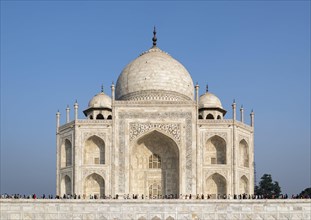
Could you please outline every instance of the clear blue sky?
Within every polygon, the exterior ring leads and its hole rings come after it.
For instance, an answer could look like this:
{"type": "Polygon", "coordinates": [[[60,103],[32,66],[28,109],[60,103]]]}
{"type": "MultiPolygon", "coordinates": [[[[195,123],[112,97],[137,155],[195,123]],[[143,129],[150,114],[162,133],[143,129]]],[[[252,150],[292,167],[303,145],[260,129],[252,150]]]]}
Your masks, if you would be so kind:
{"type": "Polygon", "coordinates": [[[62,114],[63,124],[67,103],[73,110],[73,103],[77,99],[79,103],[79,116],[83,118],[82,112],[91,98],[100,91],[100,87],[103,82],[106,93],[110,94],[111,81],[115,81],[125,65],[151,46],[152,30],[154,25],[158,26],[158,46],[185,65],[192,76],[194,83],[198,82],[203,94],[206,82],[209,84],[210,91],[218,96],[228,111],[227,118],[231,118],[231,103],[235,98],[238,107],[243,104],[248,124],[251,109],[255,110],[255,152],[257,176],[257,182],[264,173],[270,173],[280,184],[284,193],[298,193],[310,185],[310,1],[185,1],[181,2],[169,1],[104,2],[98,1],[1,1],[1,193],[55,193],[56,152],[55,139],[55,115],[58,108],[62,114]]]}

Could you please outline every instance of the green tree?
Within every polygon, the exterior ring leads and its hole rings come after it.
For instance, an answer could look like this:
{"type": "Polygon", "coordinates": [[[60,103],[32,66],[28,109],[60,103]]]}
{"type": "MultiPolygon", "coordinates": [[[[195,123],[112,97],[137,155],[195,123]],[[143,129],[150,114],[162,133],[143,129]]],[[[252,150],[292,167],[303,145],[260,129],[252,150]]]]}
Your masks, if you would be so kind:
{"type": "Polygon", "coordinates": [[[281,187],[280,187],[278,182],[276,181],[273,182],[271,175],[272,174],[265,174],[261,177],[261,181],[259,182],[259,186],[255,186],[255,193],[259,195],[263,195],[266,198],[270,198],[268,199],[279,197],[281,192],[281,187]]]}
{"type": "Polygon", "coordinates": [[[311,198],[311,187],[304,189],[299,195],[299,197],[304,198],[311,198]]]}

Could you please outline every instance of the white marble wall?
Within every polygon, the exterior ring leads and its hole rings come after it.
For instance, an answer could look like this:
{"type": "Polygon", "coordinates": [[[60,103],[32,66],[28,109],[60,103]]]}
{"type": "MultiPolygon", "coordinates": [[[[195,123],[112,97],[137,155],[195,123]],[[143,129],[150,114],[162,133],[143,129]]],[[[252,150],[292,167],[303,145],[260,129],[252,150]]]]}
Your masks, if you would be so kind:
{"type": "Polygon", "coordinates": [[[248,219],[257,220],[255,219],[300,220],[306,220],[311,219],[311,200],[215,200],[22,200],[0,199],[0,220],[26,220],[30,219],[43,220],[99,220],[131,220],[157,220],[161,219],[168,220],[177,220],[196,219],[207,220],[212,219],[216,220],[225,219],[236,219],[241,220],[248,219]]]}
{"type": "MultiPolygon", "coordinates": [[[[176,165],[178,163],[178,176],[175,181],[178,185],[177,194],[224,194],[253,194],[254,190],[254,128],[238,121],[229,119],[213,120],[197,119],[197,109],[192,101],[171,102],[127,101],[115,101],[112,106],[112,120],[97,120],[79,119],[68,123],[59,127],[57,135],[57,194],[71,193],[81,195],[85,194],[85,181],[88,176],[94,174],[99,175],[104,181],[106,195],[141,193],[142,190],[137,191],[131,185],[138,185],[131,171],[135,155],[134,147],[140,139],[152,132],[157,131],[173,141],[178,149],[176,165]],[[105,151],[105,164],[88,164],[84,163],[87,141],[94,136],[102,140],[105,151]],[[206,151],[209,140],[215,137],[221,139],[225,146],[223,154],[224,162],[220,164],[211,164],[211,157],[215,157],[215,151],[212,155],[206,151]],[[209,192],[213,185],[208,182],[215,175],[221,176],[224,180],[221,186],[225,190],[209,192]],[[63,167],[64,155],[66,142],[70,143],[72,147],[71,165],[63,167]],[[248,166],[242,166],[240,145],[241,140],[247,145],[248,153],[248,166]]],[[[146,193],[150,184],[145,181],[144,186],[146,193]]]]}

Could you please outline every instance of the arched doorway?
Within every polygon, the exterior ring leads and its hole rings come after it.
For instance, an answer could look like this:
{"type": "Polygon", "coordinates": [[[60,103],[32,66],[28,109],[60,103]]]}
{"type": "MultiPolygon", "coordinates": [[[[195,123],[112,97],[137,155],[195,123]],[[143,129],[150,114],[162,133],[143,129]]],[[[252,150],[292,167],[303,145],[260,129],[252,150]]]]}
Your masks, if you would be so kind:
{"type": "Polygon", "coordinates": [[[61,195],[59,196],[62,196],[64,194],[72,194],[71,189],[71,178],[67,175],[66,175],[62,178],[61,185],[61,195]]]}
{"type": "Polygon", "coordinates": [[[246,176],[244,175],[243,175],[240,180],[240,188],[239,186],[240,190],[240,194],[248,194],[249,192],[248,180],[246,176]]]}
{"type": "Polygon", "coordinates": [[[91,195],[92,196],[97,196],[97,198],[102,198],[105,193],[105,182],[103,178],[99,175],[95,173],[93,173],[85,178],[84,187],[84,194],[85,194],[87,198],[91,195]]]}
{"type": "Polygon", "coordinates": [[[163,195],[179,194],[179,150],[177,144],[169,137],[157,131],[153,131],[138,139],[137,141],[132,144],[130,163],[130,194],[142,194],[150,196],[163,195]]]}
{"type": "Polygon", "coordinates": [[[205,189],[205,193],[211,195],[212,198],[217,198],[219,195],[222,199],[224,197],[222,196],[227,194],[227,188],[226,179],[221,175],[217,173],[216,173],[212,175],[206,180],[205,189]]]}
{"type": "Polygon", "coordinates": [[[104,118],[104,117],[101,113],[97,115],[96,118],[98,120],[103,120],[104,118]]]}
{"type": "Polygon", "coordinates": [[[212,114],[208,114],[206,117],[206,119],[214,119],[214,116],[212,114]]]}

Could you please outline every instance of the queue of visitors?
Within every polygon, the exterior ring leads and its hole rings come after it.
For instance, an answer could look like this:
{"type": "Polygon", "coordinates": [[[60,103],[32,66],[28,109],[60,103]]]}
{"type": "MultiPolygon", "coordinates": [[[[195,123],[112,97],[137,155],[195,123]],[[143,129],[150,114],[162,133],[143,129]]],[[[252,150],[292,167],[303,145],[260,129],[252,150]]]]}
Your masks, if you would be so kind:
{"type": "MultiPolygon", "coordinates": [[[[246,194],[234,195],[219,195],[221,194],[216,195],[206,194],[208,195],[200,194],[194,195],[190,194],[182,195],[184,194],[176,195],[178,194],[162,195],[145,195],[131,194],[133,195],[128,194],[120,195],[116,194],[115,196],[107,195],[98,196],[98,195],[87,195],[65,194],[62,196],[44,195],[38,196],[35,194],[27,195],[14,194],[10,195],[5,193],[1,195],[1,199],[143,199],[194,199],[198,200],[213,199],[240,199],[238,200],[245,199],[289,199],[287,194],[283,195],[282,193],[279,197],[272,196],[272,198],[268,198],[267,196],[263,195],[250,195],[246,194]]],[[[290,199],[311,199],[310,195],[305,196],[301,196],[297,195],[292,195],[290,199]]]]}

